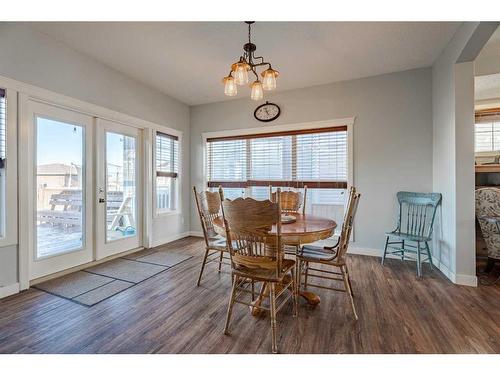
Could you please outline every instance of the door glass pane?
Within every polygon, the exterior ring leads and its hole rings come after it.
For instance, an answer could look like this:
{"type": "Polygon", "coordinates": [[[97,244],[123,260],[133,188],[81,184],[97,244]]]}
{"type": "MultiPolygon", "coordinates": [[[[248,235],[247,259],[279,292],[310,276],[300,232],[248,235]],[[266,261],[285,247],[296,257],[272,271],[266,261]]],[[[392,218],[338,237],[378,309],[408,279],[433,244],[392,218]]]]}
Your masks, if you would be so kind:
{"type": "Polygon", "coordinates": [[[136,235],[136,138],[110,132],[106,132],[106,224],[107,230],[106,238],[108,242],[119,239],[136,235]]]}
{"type": "Polygon", "coordinates": [[[36,116],[37,145],[36,176],[36,188],[37,215],[36,222],[37,258],[46,257],[81,249],[83,245],[84,222],[83,218],[84,208],[84,198],[83,151],[84,134],[81,126],[36,116]]]}

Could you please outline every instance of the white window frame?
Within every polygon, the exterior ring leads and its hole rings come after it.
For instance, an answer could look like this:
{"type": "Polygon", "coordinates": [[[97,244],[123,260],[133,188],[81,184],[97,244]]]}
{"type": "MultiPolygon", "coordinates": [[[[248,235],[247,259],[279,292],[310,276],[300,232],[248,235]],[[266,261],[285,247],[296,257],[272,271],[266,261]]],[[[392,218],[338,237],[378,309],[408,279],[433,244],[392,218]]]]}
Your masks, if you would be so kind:
{"type": "Polygon", "coordinates": [[[353,154],[353,126],[355,121],[355,117],[350,117],[321,121],[278,125],[254,128],[218,131],[214,132],[206,132],[202,133],[203,154],[203,189],[206,189],[208,183],[208,179],[206,167],[207,163],[207,139],[234,136],[238,136],[288,131],[316,129],[320,129],[338,126],[347,126],[347,136],[348,178],[347,182],[348,188],[354,184],[354,173],[353,169],[354,165],[353,154]]]}
{"type": "Polygon", "coordinates": [[[4,212],[0,212],[1,215],[4,215],[2,220],[3,224],[3,233],[0,237],[0,248],[3,247],[15,245],[18,243],[18,236],[17,219],[18,215],[17,198],[17,129],[17,105],[18,103],[17,92],[9,83],[0,77],[0,88],[5,89],[6,111],[6,164],[4,169],[5,181],[5,206],[4,212]]]}
{"type": "MultiPolygon", "coordinates": [[[[496,150],[482,151],[476,151],[474,148],[475,155],[479,157],[493,157],[497,156],[500,152],[500,149],[496,150]]],[[[474,147],[475,149],[476,135],[476,125],[480,123],[478,122],[474,122],[474,147]]],[[[500,118],[499,120],[492,120],[492,122],[500,122],[500,118]]],[[[494,131],[492,131],[492,136],[494,136],[494,131]]]]}
{"type": "Polygon", "coordinates": [[[182,132],[171,128],[163,127],[156,127],[152,129],[151,138],[151,148],[152,166],[151,170],[152,184],[152,206],[153,218],[157,219],[158,218],[182,214],[182,208],[180,196],[181,196],[180,191],[182,184],[182,132]],[[175,182],[177,186],[175,190],[175,209],[171,209],[167,211],[159,212],[157,209],[157,199],[156,152],[156,136],[157,132],[163,133],[178,137],[178,169],[179,167],[178,175],[175,182]]]}

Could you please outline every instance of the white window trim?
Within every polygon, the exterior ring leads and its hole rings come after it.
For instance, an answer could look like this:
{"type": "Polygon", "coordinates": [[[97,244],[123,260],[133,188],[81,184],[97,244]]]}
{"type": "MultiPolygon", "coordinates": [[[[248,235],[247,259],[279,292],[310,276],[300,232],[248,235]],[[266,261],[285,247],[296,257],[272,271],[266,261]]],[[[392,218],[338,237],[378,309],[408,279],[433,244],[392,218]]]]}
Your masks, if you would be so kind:
{"type": "Polygon", "coordinates": [[[347,126],[348,165],[348,188],[354,184],[354,162],[353,158],[354,154],[353,145],[353,126],[355,121],[355,117],[350,117],[346,118],[342,118],[329,120],[290,124],[285,124],[254,128],[227,130],[211,132],[206,132],[202,133],[203,154],[203,189],[205,189],[208,183],[208,178],[205,167],[207,162],[206,157],[206,147],[208,138],[214,138],[232,136],[237,136],[259,134],[286,131],[317,129],[339,126],[347,126]]]}
{"type": "Polygon", "coordinates": [[[182,141],[183,133],[177,130],[164,127],[157,127],[152,130],[151,136],[152,138],[151,147],[152,169],[151,167],[152,177],[152,210],[154,219],[178,215],[182,215],[182,199],[180,199],[180,195],[182,184],[182,172],[181,174],[182,166],[182,141]],[[170,211],[160,212],[157,211],[156,196],[156,148],[156,132],[164,133],[178,137],[178,165],[179,171],[178,171],[176,196],[175,209],[170,211]]]}
{"type": "Polygon", "coordinates": [[[5,89],[6,97],[6,158],[7,162],[4,170],[5,176],[5,211],[4,232],[0,239],[0,247],[12,246],[18,244],[18,236],[17,219],[18,215],[17,198],[17,131],[17,103],[18,105],[17,91],[12,88],[12,86],[0,79],[0,87],[5,89]]]}
{"type": "MultiPolygon", "coordinates": [[[[0,239],[0,247],[19,244],[18,261],[19,290],[29,289],[29,246],[34,234],[31,228],[32,216],[29,209],[27,200],[17,201],[18,193],[28,197],[33,190],[33,186],[27,186],[23,173],[18,178],[17,169],[25,170],[23,167],[29,156],[17,152],[17,143],[22,144],[26,148],[26,130],[29,125],[26,108],[29,99],[78,112],[102,119],[117,122],[129,126],[141,129],[143,133],[144,161],[143,165],[144,173],[143,202],[143,247],[152,247],[152,239],[153,222],[152,191],[153,186],[152,172],[153,168],[152,159],[152,133],[157,130],[177,135],[180,143],[183,133],[166,125],[159,125],[149,121],[90,103],[0,75],[0,86],[8,92],[9,97],[13,96],[15,100],[9,99],[7,109],[10,113],[7,128],[7,139],[9,172],[5,175],[10,181],[8,195],[6,194],[8,205],[7,210],[10,222],[15,222],[16,226],[9,226],[10,232],[5,237],[0,239]],[[23,231],[18,235],[18,227],[29,228],[23,231]]],[[[179,186],[181,186],[182,156],[179,150],[179,186]]],[[[178,198],[179,208],[174,214],[181,214],[181,205],[182,199],[178,198]]],[[[181,142],[178,146],[181,150],[181,142]]]]}

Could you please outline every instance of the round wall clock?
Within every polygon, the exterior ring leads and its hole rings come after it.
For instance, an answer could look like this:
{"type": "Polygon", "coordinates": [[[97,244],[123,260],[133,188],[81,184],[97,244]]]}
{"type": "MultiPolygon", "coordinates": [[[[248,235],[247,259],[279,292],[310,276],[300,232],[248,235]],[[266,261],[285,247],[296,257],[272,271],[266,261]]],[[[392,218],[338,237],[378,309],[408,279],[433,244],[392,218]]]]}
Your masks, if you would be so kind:
{"type": "Polygon", "coordinates": [[[266,103],[259,106],[255,109],[254,113],[254,117],[258,120],[262,122],[269,122],[274,120],[279,117],[281,111],[279,106],[277,104],[271,103],[266,101],[266,103]]]}

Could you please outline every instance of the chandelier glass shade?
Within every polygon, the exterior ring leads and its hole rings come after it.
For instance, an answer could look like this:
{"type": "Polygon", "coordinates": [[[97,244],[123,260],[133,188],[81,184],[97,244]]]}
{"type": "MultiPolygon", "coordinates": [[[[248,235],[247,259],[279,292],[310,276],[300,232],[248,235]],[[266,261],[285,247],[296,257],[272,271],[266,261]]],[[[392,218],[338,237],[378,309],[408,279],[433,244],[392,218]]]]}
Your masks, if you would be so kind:
{"type": "Polygon", "coordinates": [[[230,76],[223,78],[223,81],[225,85],[224,93],[228,96],[233,96],[237,95],[237,88],[236,83],[234,78],[230,76]]]}
{"type": "Polygon", "coordinates": [[[248,43],[244,44],[243,48],[244,52],[237,62],[231,65],[231,69],[228,76],[224,77],[223,81],[224,85],[224,93],[228,96],[233,96],[237,95],[237,85],[243,86],[249,84],[250,79],[255,77],[255,80],[250,84],[252,100],[262,100],[263,96],[263,89],[268,91],[276,89],[276,79],[279,75],[278,71],[274,70],[269,62],[264,61],[264,57],[255,57],[256,45],[251,42],[251,25],[255,22],[251,21],[246,21],[248,28],[248,43]],[[262,80],[261,82],[257,69],[259,68],[268,68],[260,73],[262,80]]]}
{"type": "Polygon", "coordinates": [[[251,99],[254,100],[261,100],[263,97],[263,86],[261,82],[257,80],[253,82],[251,86],[251,99]]]}

